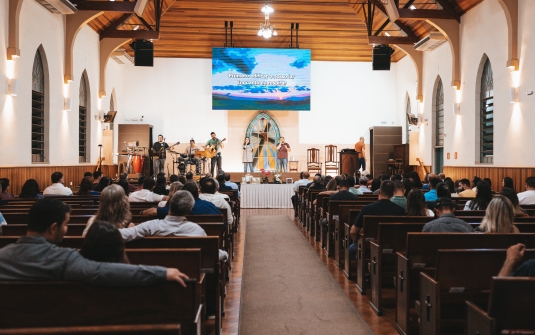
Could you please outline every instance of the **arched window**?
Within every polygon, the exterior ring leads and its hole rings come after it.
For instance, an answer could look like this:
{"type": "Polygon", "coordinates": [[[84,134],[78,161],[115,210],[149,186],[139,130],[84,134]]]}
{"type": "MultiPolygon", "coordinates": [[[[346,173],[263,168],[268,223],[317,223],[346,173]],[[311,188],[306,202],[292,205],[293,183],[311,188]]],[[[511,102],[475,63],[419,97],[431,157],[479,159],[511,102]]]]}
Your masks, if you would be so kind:
{"type": "Polygon", "coordinates": [[[493,114],[494,110],[493,101],[493,74],[491,65],[489,59],[487,58],[484,65],[481,78],[480,103],[480,130],[479,134],[480,138],[480,144],[479,148],[480,154],[480,163],[493,163],[493,114]]]}
{"type": "Polygon", "coordinates": [[[89,97],[87,84],[87,80],[84,72],[81,77],[79,91],[79,162],[84,163],[89,161],[88,142],[88,113],[89,97]]]}
{"type": "Polygon", "coordinates": [[[32,74],[32,116],[31,139],[32,162],[45,162],[45,148],[47,148],[45,108],[45,75],[42,58],[39,50],[37,50],[34,59],[32,74]]]}
{"type": "MultiPolygon", "coordinates": [[[[406,143],[408,144],[410,141],[410,137],[411,125],[407,116],[406,121],[406,143]]],[[[411,113],[411,105],[409,97],[407,93],[406,100],[406,115],[410,115],[411,113]]]]}
{"type": "Polygon", "coordinates": [[[443,167],[444,163],[444,89],[442,81],[438,76],[435,82],[435,87],[433,104],[434,140],[434,147],[433,168],[433,172],[438,174],[442,172],[443,167]]]}
{"type": "Polygon", "coordinates": [[[444,146],[444,94],[443,85],[441,79],[439,79],[435,95],[435,127],[436,135],[435,146],[440,147],[444,146]]]}
{"type": "Polygon", "coordinates": [[[256,171],[262,169],[270,170],[275,170],[277,162],[277,152],[276,145],[279,140],[280,134],[278,126],[274,120],[269,115],[264,112],[260,112],[250,123],[246,132],[246,137],[249,137],[254,149],[253,156],[253,165],[256,171]]]}
{"type": "Polygon", "coordinates": [[[109,111],[115,111],[114,103],[114,99],[113,94],[111,94],[110,99],[110,107],[109,111]]]}

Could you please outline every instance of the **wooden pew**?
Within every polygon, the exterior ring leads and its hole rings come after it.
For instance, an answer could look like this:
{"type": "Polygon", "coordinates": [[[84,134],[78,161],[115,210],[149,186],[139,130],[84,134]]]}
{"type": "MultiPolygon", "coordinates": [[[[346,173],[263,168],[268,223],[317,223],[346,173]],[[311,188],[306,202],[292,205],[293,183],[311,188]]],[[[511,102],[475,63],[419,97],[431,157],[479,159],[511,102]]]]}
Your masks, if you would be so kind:
{"type": "MultiPolygon", "coordinates": [[[[8,224],[28,224],[29,215],[26,211],[26,213],[9,213],[3,214],[3,215],[5,219],[8,224]]],[[[71,215],[70,218],[69,223],[76,223],[83,224],[87,223],[87,222],[92,215],[71,215]]]]}
{"type": "MultiPolygon", "coordinates": [[[[27,224],[10,224],[6,225],[0,226],[1,235],[6,236],[22,236],[26,235],[27,231],[27,224]]],[[[81,236],[87,224],[68,224],[68,228],[67,232],[65,236],[81,236]]]]}
{"type": "MultiPolygon", "coordinates": [[[[434,276],[424,273],[420,273],[420,298],[417,304],[420,308],[420,334],[438,335],[444,332],[451,332],[464,333],[466,324],[465,300],[469,300],[473,303],[480,306],[488,304],[491,280],[492,277],[498,274],[506,258],[506,249],[457,249],[455,250],[438,250],[434,276]]],[[[525,250],[524,260],[535,258],[535,250],[525,250]]]]}
{"type": "Polygon", "coordinates": [[[314,210],[315,206],[313,204],[314,200],[316,200],[317,195],[326,190],[318,190],[314,189],[308,191],[305,203],[306,204],[305,221],[305,226],[307,231],[310,232],[312,228],[310,228],[313,223],[313,220],[315,216],[314,210]]]}
{"type": "Polygon", "coordinates": [[[361,210],[364,206],[360,204],[352,204],[348,205],[340,205],[339,210],[338,218],[334,218],[334,261],[340,268],[344,268],[344,251],[343,247],[344,235],[344,224],[350,224],[349,217],[350,210],[361,210]]]}
{"type": "MultiPolygon", "coordinates": [[[[214,236],[209,236],[205,237],[149,237],[128,242],[125,245],[127,249],[137,248],[148,249],[153,248],[198,248],[201,250],[202,270],[207,275],[206,279],[207,283],[206,289],[207,303],[217,306],[216,319],[216,325],[217,329],[221,329],[221,322],[222,300],[221,289],[223,285],[219,255],[219,238],[214,236]]],[[[80,249],[84,239],[81,237],[65,237],[59,246],[80,249]]],[[[17,241],[19,237],[7,236],[0,236],[0,248],[17,241]]]]}
{"type": "Polygon", "coordinates": [[[514,334],[515,329],[520,335],[522,330],[529,330],[533,331],[535,328],[535,305],[532,300],[535,295],[535,278],[529,277],[492,277],[491,284],[490,297],[488,307],[486,310],[467,300],[467,335],[488,335],[503,334],[502,331],[509,330],[508,334],[514,334]]]}
{"type": "Polygon", "coordinates": [[[2,328],[50,327],[55,326],[81,326],[127,324],[133,325],[142,324],[180,323],[184,334],[200,334],[200,318],[201,306],[197,306],[195,299],[197,285],[195,280],[186,280],[186,289],[177,283],[169,282],[140,287],[107,288],[79,283],[61,282],[0,282],[0,324],[2,328]]]}
{"type": "Polygon", "coordinates": [[[357,242],[356,241],[357,257],[356,284],[357,288],[361,294],[365,294],[368,286],[366,283],[366,277],[368,273],[366,266],[370,259],[370,242],[378,239],[379,222],[390,223],[406,222],[409,223],[425,223],[434,219],[434,217],[418,216],[409,217],[407,216],[389,216],[369,215],[365,215],[363,219],[363,228],[359,234],[357,242]]]}
{"type": "MultiPolygon", "coordinates": [[[[344,237],[342,242],[342,246],[344,255],[344,268],[343,272],[348,279],[353,279],[356,275],[356,259],[354,259],[350,256],[349,249],[350,245],[353,243],[352,239],[350,235],[350,224],[346,223],[344,226],[344,237]]],[[[350,209],[349,214],[349,223],[354,222],[361,210],[350,209]]]]}
{"type": "Polygon", "coordinates": [[[95,334],[102,335],[127,335],[131,334],[136,335],[150,335],[154,334],[159,335],[181,335],[181,329],[180,324],[165,324],[143,325],[135,325],[111,325],[101,326],[103,325],[94,326],[51,327],[31,328],[20,328],[0,329],[0,335],[53,335],[57,334],[66,335],[91,335],[95,334]]]}
{"type": "Polygon", "coordinates": [[[306,194],[308,190],[305,186],[299,186],[298,191],[298,218],[300,223],[303,224],[304,220],[304,213],[305,209],[304,208],[306,196],[306,194]]]}
{"type": "Polygon", "coordinates": [[[438,249],[459,249],[492,248],[505,249],[517,243],[522,243],[531,249],[535,247],[535,234],[526,233],[514,234],[492,234],[470,233],[407,233],[406,254],[398,252],[397,257],[396,292],[396,330],[401,334],[417,333],[416,319],[411,317],[411,306],[419,299],[420,289],[420,272],[424,272],[430,275],[434,275],[434,270],[438,249]]]}
{"type": "Polygon", "coordinates": [[[356,205],[356,200],[337,200],[333,201],[329,201],[328,211],[326,216],[328,225],[327,239],[326,244],[326,249],[329,257],[334,257],[334,218],[339,215],[339,210],[341,205],[356,205]]]}
{"type": "Polygon", "coordinates": [[[321,235],[321,223],[324,205],[327,203],[330,196],[330,194],[317,194],[316,197],[316,204],[313,205],[313,210],[314,214],[312,218],[312,221],[310,225],[309,234],[316,237],[319,231],[321,235]]]}

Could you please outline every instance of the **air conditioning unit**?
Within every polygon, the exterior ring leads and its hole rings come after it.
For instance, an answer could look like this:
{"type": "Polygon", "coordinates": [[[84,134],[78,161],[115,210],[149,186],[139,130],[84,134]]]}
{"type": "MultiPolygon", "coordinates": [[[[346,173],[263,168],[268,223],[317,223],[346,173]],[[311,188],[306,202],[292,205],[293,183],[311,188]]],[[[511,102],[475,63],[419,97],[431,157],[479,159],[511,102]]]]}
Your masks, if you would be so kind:
{"type": "Polygon", "coordinates": [[[438,32],[431,32],[430,34],[418,42],[414,45],[414,49],[418,51],[429,51],[434,49],[440,45],[447,41],[447,39],[442,33],[438,32]]]}
{"type": "Polygon", "coordinates": [[[127,53],[124,48],[120,48],[122,49],[118,49],[111,54],[111,59],[112,59],[119,64],[125,64],[129,63],[134,64],[134,58],[127,53]]]}
{"type": "Polygon", "coordinates": [[[46,8],[51,12],[55,14],[73,14],[77,12],[77,9],[75,5],[68,0],[35,0],[38,2],[46,8]]]}

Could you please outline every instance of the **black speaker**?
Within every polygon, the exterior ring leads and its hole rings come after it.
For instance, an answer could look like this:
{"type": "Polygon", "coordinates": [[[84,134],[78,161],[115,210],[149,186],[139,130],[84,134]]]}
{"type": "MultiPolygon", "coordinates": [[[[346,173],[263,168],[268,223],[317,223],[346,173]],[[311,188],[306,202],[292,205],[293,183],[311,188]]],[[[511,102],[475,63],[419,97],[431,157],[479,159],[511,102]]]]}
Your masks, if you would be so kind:
{"type": "Polygon", "coordinates": [[[135,40],[131,45],[134,51],[134,66],[142,66],[153,67],[153,56],[154,46],[152,42],[144,40],[135,40]]]}
{"type": "Polygon", "coordinates": [[[391,58],[392,53],[393,55],[394,50],[390,46],[386,45],[378,45],[373,47],[372,68],[374,70],[390,70],[391,58]]]}

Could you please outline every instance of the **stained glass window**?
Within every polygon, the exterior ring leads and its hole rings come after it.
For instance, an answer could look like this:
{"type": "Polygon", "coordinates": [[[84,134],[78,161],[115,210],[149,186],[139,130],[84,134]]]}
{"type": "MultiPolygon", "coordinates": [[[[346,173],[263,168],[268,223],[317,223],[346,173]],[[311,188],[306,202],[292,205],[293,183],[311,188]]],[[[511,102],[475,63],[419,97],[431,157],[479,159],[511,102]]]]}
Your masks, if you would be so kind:
{"type": "Polygon", "coordinates": [[[277,159],[277,151],[276,146],[279,140],[280,134],[278,126],[274,120],[265,112],[261,112],[250,122],[245,135],[250,138],[250,141],[254,149],[253,154],[253,165],[255,170],[263,169],[272,171],[276,170],[277,164],[276,157],[277,159]]]}

